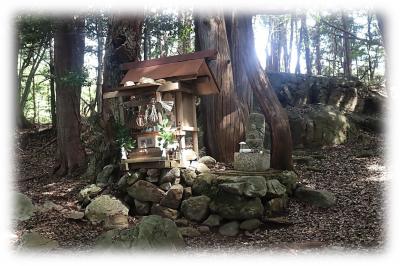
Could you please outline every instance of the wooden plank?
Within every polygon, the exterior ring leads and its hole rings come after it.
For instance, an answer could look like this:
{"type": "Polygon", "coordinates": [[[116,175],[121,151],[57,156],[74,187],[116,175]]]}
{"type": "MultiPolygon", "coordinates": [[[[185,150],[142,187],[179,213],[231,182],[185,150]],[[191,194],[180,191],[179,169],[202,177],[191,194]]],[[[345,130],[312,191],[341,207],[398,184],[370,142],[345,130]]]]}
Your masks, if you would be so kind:
{"type": "Polygon", "coordinates": [[[200,59],[205,58],[211,60],[212,60],[216,59],[218,51],[214,49],[209,49],[188,54],[172,56],[168,57],[161,58],[142,61],[139,61],[121,64],[120,67],[121,70],[128,70],[133,68],[146,67],[165,64],[190,60],[200,59]]]}
{"type": "Polygon", "coordinates": [[[198,144],[198,136],[197,123],[196,106],[195,101],[196,103],[196,97],[192,97],[192,106],[193,110],[192,113],[193,117],[192,118],[194,127],[196,127],[196,130],[194,131],[192,131],[192,135],[193,149],[197,155],[199,155],[198,144]]]}
{"type": "MultiPolygon", "coordinates": [[[[177,127],[181,128],[183,125],[183,109],[182,96],[182,92],[178,91],[175,94],[176,111],[176,115],[177,127]]],[[[181,150],[185,148],[185,138],[186,137],[182,136],[179,141],[180,141],[180,148],[181,150]]]]}
{"type": "Polygon", "coordinates": [[[273,169],[271,168],[270,170],[259,172],[242,171],[234,170],[215,171],[211,171],[212,174],[214,174],[222,176],[264,176],[273,176],[278,174],[282,172],[283,171],[273,169]]]}

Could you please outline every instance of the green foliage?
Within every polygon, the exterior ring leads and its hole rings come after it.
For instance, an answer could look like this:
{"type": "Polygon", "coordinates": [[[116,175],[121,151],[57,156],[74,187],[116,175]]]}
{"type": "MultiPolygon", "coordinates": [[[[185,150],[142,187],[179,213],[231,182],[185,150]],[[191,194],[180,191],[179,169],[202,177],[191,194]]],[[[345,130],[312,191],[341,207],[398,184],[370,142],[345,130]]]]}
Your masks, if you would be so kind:
{"type": "Polygon", "coordinates": [[[159,130],[160,138],[159,136],[159,141],[163,141],[163,148],[166,148],[169,143],[170,145],[173,141],[174,137],[172,130],[171,132],[169,125],[168,127],[169,120],[165,118],[160,125],[159,123],[158,126],[159,130]]]}
{"type": "Polygon", "coordinates": [[[117,123],[115,124],[116,134],[116,138],[115,140],[119,147],[123,147],[128,151],[133,149],[134,147],[135,149],[136,141],[132,138],[131,134],[130,129],[125,126],[120,124],[121,123],[117,123]]]}
{"type": "Polygon", "coordinates": [[[89,75],[88,71],[85,67],[82,71],[78,72],[71,71],[67,73],[63,76],[59,77],[60,83],[61,84],[65,86],[78,87],[87,86],[91,86],[91,82],[89,79],[89,75]]]}

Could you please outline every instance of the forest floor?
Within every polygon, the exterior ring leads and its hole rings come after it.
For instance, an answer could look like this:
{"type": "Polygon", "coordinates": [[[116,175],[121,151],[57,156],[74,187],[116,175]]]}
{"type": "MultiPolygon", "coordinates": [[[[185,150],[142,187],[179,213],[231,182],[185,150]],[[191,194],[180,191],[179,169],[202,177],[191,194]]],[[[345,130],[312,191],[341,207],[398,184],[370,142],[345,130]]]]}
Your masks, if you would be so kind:
{"type": "MultiPolygon", "coordinates": [[[[337,205],[328,209],[319,209],[291,199],[289,203],[289,217],[290,225],[264,227],[255,234],[241,234],[235,237],[224,237],[213,231],[198,237],[186,238],[186,251],[205,252],[256,252],[265,253],[279,251],[293,253],[316,252],[314,250],[378,252],[383,251],[385,244],[385,212],[387,199],[386,194],[388,183],[384,158],[384,142],[382,137],[363,133],[360,137],[346,144],[315,150],[296,151],[296,154],[310,158],[308,162],[296,161],[295,170],[299,174],[301,183],[319,189],[327,189],[337,196],[337,205]]],[[[17,133],[15,176],[13,180],[13,187],[31,198],[35,205],[51,201],[70,210],[78,210],[77,195],[84,186],[91,183],[91,180],[79,178],[55,178],[51,173],[55,163],[56,142],[54,132],[47,130],[38,133],[17,133]]],[[[38,212],[30,219],[16,224],[14,229],[15,241],[26,231],[35,230],[49,238],[59,241],[60,249],[87,251],[92,249],[96,237],[106,230],[102,227],[93,225],[83,220],[71,220],[64,217],[59,211],[52,210],[45,212],[38,212]]],[[[138,220],[131,217],[130,223],[135,224],[138,220]]]]}

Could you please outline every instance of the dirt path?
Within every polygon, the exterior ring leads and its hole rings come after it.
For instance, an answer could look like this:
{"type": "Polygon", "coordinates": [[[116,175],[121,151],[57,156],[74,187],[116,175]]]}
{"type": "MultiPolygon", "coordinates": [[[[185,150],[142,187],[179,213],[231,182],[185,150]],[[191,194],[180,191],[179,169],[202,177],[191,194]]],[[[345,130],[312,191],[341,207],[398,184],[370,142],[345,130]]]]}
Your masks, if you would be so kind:
{"type": "MultiPolygon", "coordinates": [[[[334,192],[337,198],[337,205],[327,210],[320,209],[305,205],[294,200],[289,201],[289,219],[294,225],[286,226],[263,227],[258,233],[251,235],[242,234],[233,238],[225,237],[213,232],[197,237],[186,239],[188,251],[200,250],[209,252],[247,250],[265,252],[278,249],[293,252],[327,247],[336,250],[378,250],[384,245],[384,228],[385,184],[387,183],[383,156],[383,142],[381,137],[365,135],[363,137],[345,145],[321,149],[317,151],[299,151],[307,160],[297,164],[295,168],[301,178],[301,182],[309,186],[334,192]]],[[[79,178],[54,178],[51,174],[51,170],[54,165],[54,158],[56,143],[51,143],[39,152],[40,147],[50,142],[55,137],[53,132],[32,135],[17,147],[19,165],[16,170],[17,179],[14,183],[15,188],[29,196],[35,204],[51,201],[68,209],[77,210],[77,194],[82,187],[91,181],[79,178]]],[[[19,223],[16,227],[16,235],[20,236],[24,231],[34,229],[48,237],[57,240],[61,248],[85,250],[92,246],[95,238],[105,230],[101,227],[92,225],[83,221],[68,220],[56,211],[37,214],[27,221],[19,223]]],[[[133,217],[131,223],[135,222],[133,217]]]]}

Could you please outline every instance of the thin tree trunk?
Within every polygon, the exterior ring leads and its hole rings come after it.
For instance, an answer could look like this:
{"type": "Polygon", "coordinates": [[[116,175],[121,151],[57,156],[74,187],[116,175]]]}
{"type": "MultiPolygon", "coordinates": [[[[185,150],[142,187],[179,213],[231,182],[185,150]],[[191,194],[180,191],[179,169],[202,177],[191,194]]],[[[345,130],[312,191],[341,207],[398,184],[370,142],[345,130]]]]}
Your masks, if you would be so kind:
{"type": "Polygon", "coordinates": [[[54,53],[56,80],[57,135],[58,153],[58,165],[56,168],[56,175],[60,176],[80,174],[86,166],[85,152],[80,137],[81,124],[80,123],[80,107],[81,85],[71,80],[82,74],[84,59],[85,38],[84,33],[85,20],[81,17],[59,19],[56,28],[54,42],[55,42],[54,53]]]}
{"type": "Polygon", "coordinates": [[[202,114],[204,118],[205,146],[209,154],[219,161],[224,162],[229,162],[233,161],[234,152],[238,150],[239,142],[243,140],[245,123],[242,109],[235,91],[234,84],[233,73],[230,56],[230,52],[224,19],[221,13],[214,14],[202,15],[197,17],[195,21],[199,47],[201,50],[212,49],[218,49],[218,54],[217,59],[209,62],[209,66],[214,75],[221,90],[219,94],[203,97],[201,103],[202,114]]]}
{"type": "Polygon", "coordinates": [[[143,49],[144,60],[148,60],[149,58],[149,38],[150,38],[148,30],[148,26],[146,25],[145,25],[143,30],[144,34],[143,49]]]}
{"type": "Polygon", "coordinates": [[[288,56],[287,37],[287,21],[285,20],[282,24],[280,35],[280,46],[282,47],[283,51],[283,52],[284,72],[288,73],[289,71],[289,66],[288,62],[289,60],[288,56]]]}
{"type": "Polygon", "coordinates": [[[35,77],[33,77],[32,80],[32,94],[33,110],[33,120],[32,118],[33,124],[36,124],[37,111],[36,100],[36,94],[35,85],[36,87],[35,81],[35,77]]]}
{"type": "Polygon", "coordinates": [[[254,38],[251,21],[251,16],[244,16],[239,18],[238,19],[238,32],[242,39],[242,42],[246,44],[247,49],[241,49],[240,60],[244,66],[249,82],[264,115],[271,129],[271,167],[277,169],[293,169],[292,154],[292,141],[289,123],[287,115],[280,103],[268,79],[260,65],[255,51],[254,38]]]}
{"type": "Polygon", "coordinates": [[[287,63],[289,72],[290,72],[291,62],[292,53],[293,49],[293,45],[294,29],[294,19],[295,19],[293,14],[292,13],[290,20],[290,31],[289,48],[288,57],[288,61],[287,63]]]}

